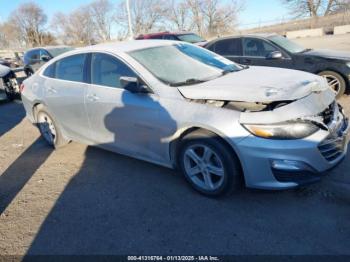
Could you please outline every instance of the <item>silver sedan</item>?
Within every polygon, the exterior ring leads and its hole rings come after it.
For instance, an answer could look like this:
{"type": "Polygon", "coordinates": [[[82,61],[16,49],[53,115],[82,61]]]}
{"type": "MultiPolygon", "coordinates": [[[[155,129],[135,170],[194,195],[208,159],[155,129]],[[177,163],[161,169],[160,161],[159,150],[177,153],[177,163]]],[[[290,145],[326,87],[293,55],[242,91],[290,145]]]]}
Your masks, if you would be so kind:
{"type": "Polygon", "coordinates": [[[335,100],[335,94],[323,78],[305,72],[265,67],[241,66],[207,50],[190,44],[170,41],[143,40],[119,43],[103,44],[71,51],[53,59],[21,85],[23,103],[29,119],[38,126],[42,135],[56,149],[72,140],[96,146],[168,167],[180,169],[190,184],[201,193],[209,195],[221,195],[232,191],[243,183],[248,187],[264,189],[285,189],[318,180],[320,173],[338,164],[345,156],[347,149],[348,120],[335,100]]]}

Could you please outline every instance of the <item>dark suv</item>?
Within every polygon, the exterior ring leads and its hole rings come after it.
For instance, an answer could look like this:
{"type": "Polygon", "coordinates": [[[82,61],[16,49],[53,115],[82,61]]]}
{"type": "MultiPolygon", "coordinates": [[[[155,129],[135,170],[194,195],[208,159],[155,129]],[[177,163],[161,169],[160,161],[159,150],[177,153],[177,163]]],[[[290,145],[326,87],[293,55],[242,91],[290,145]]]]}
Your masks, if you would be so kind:
{"type": "Polygon", "coordinates": [[[189,32],[179,32],[175,33],[167,32],[159,32],[161,33],[144,34],[140,35],[134,39],[138,40],[153,39],[173,40],[178,41],[182,41],[194,44],[201,46],[204,46],[207,42],[207,41],[196,34],[189,32]]]}
{"type": "Polygon", "coordinates": [[[325,77],[332,88],[338,93],[337,97],[343,95],[345,91],[350,92],[350,53],[330,50],[317,50],[307,49],[297,44],[282,36],[275,34],[261,34],[259,35],[248,35],[234,36],[216,39],[208,43],[205,47],[210,50],[219,54],[235,62],[246,65],[250,65],[265,66],[287,68],[305,71],[317,74],[325,77]]]}
{"type": "Polygon", "coordinates": [[[39,47],[31,49],[25,52],[24,57],[24,70],[27,76],[31,75],[36,71],[45,63],[54,57],[55,57],[61,54],[74,49],[74,48],[67,46],[50,46],[46,47],[39,47]]]}

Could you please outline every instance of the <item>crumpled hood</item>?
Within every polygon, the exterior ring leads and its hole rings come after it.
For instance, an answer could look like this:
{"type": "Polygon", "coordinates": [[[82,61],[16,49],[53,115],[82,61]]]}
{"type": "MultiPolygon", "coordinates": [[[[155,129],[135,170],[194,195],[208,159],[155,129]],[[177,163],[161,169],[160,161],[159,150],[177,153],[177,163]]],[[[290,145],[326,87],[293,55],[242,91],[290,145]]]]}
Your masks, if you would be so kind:
{"type": "Polygon", "coordinates": [[[328,88],[327,82],[321,77],[312,74],[294,70],[266,67],[251,66],[247,69],[231,73],[207,82],[194,85],[177,87],[184,97],[191,99],[206,99],[232,101],[257,102],[267,102],[290,100],[295,100],[306,96],[313,92],[324,90],[328,88]]]}
{"type": "Polygon", "coordinates": [[[345,60],[350,61],[350,52],[342,51],[328,50],[324,49],[321,49],[317,50],[311,50],[304,53],[306,55],[319,56],[317,57],[330,58],[334,59],[345,60]]]}

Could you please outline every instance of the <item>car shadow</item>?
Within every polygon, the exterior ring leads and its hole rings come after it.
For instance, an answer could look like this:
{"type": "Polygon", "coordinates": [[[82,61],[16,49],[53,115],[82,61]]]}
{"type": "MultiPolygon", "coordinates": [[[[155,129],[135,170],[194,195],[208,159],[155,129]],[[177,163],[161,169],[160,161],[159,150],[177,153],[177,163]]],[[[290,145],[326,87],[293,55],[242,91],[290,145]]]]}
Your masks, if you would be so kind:
{"type": "Polygon", "coordinates": [[[0,216],[33,175],[39,167],[43,164],[53,151],[41,138],[38,138],[0,175],[0,216]]]}
{"type": "MultiPolygon", "coordinates": [[[[276,254],[304,254],[312,251],[317,254],[345,252],[348,246],[348,235],[345,230],[339,231],[337,226],[350,214],[346,209],[335,207],[333,203],[324,202],[321,206],[316,199],[298,199],[290,192],[259,193],[248,190],[242,190],[229,197],[216,199],[203,196],[194,191],[176,171],[93,147],[87,147],[84,161],[80,169],[70,180],[45,219],[27,251],[27,255],[74,255],[177,254],[276,254]]],[[[105,125],[114,137],[109,143],[99,145],[105,147],[111,147],[127,134],[120,134],[118,127],[110,123],[116,115],[122,116],[131,111],[126,106],[117,108],[104,117],[105,125]]],[[[171,126],[171,115],[161,108],[163,117],[167,117],[171,126]]]]}
{"type": "Polygon", "coordinates": [[[12,102],[0,103],[0,137],[9,131],[21,122],[25,116],[25,111],[23,106],[20,102],[16,101],[12,102]]]}

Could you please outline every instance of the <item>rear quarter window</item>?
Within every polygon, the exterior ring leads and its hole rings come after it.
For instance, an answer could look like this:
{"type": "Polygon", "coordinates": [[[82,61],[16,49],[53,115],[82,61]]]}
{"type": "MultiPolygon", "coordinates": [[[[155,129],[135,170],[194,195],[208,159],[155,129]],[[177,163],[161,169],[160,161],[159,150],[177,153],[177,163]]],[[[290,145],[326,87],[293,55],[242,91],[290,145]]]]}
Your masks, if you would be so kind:
{"type": "Polygon", "coordinates": [[[55,76],[55,63],[54,63],[50,65],[44,70],[43,75],[50,78],[54,78],[55,76]]]}
{"type": "Polygon", "coordinates": [[[86,54],[76,54],[78,55],[74,55],[60,59],[60,60],[56,61],[55,66],[55,78],[63,80],[65,80],[77,82],[84,82],[84,67],[86,58],[86,54]]]}

